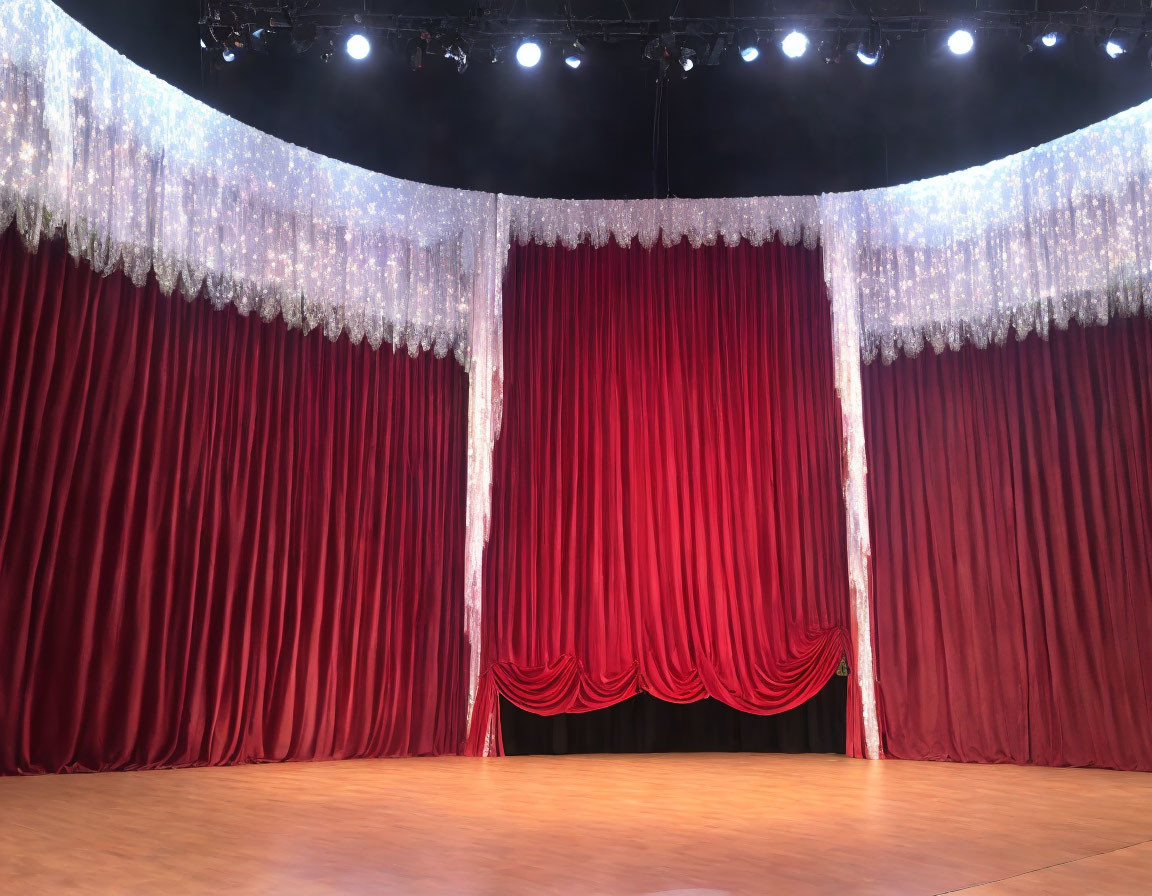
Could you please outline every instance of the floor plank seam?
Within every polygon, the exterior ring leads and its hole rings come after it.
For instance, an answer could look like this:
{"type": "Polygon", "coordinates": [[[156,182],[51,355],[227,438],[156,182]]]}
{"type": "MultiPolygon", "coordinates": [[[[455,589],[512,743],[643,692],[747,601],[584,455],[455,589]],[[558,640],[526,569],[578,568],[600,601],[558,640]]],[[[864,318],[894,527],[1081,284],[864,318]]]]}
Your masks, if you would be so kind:
{"type": "Polygon", "coordinates": [[[937,893],[934,896],[946,896],[971,890],[988,885],[1000,883],[1062,866],[1074,864],[1090,859],[1108,855],[1147,844],[1152,842],[1152,837],[1144,840],[1100,852],[1079,857],[1024,871],[998,879],[984,881],[937,893]]]}

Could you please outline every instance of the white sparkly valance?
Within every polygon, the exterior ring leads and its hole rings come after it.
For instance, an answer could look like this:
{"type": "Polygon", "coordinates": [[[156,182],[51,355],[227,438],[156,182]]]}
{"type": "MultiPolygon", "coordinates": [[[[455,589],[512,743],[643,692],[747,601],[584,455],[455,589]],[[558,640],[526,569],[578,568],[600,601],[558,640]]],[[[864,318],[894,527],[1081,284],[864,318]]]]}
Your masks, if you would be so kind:
{"type": "Polygon", "coordinates": [[[502,197],[512,240],[524,244],[531,241],[550,246],[558,244],[571,248],[585,241],[598,248],[613,238],[621,245],[628,246],[635,237],[644,248],[652,248],[659,240],[667,247],[687,239],[693,247],[721,242],[732,246],[744,239],[757,246],[776,238],[789,245],[801,242],[813,249],[819,242],[819,205],[815,196],[720,199],[607,200],[560,200],[502,197]]]}
{"type": "Polygon", "coordinates": [[[937,351],[966,344],[1002,344],[1012,328],[1019,338],[1076,320],[1085,324],[1104,323],[1113,315],[1152,311],[1148,288],[1152,275],[1152,103],[1146,103],[1066,137],[980,167],[897,187],[820,197],[827,280],[833,292],[858,309],[862,358],[891,360],[901,351],[915,356],[927,342],[937,351]]]}
{"type": "Polygon", "coordinates": [[[492,280],[484,274],[495,221],[495,196],[433,187],[368,172],[272,138],[205,106],[128,61],[45,0],[0,0],[0,226],[15,221],[31,246],[44,234],[65,234],[71,250],[105,273],[121,268],[138,284],[153,269],[165,293],[178,287],[191,298],[204,286],[209,300],[308,329],[319,325],[333,340],[344,332],[351,340],[452,353],[467,362],[473,305],[487,302],[492,280]]]}

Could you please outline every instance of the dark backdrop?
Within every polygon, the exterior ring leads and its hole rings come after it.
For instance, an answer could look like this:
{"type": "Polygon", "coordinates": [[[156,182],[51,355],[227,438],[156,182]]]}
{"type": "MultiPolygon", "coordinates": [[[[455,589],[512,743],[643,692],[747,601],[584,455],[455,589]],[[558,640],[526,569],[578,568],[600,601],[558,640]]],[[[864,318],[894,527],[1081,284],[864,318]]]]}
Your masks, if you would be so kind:
{"type": "MultiPolygon", "coordinates": [[[[271,134],[370,169],[436,184],[541,196],[640,197],[651,195],[651,137],[655,94],[654,71],[635,43],[598,51],[580,71],[568,71],[555,56],[533,70],[475,62],[462,76],[446,63],[412,73],[404,60],[377,47],[367,62],[356,65],[341,52],[326,66],[316,53],[305,58],[241,60],[220,72],[202,70],[197,28],[198,0],[58,0],[61,6],[122,52],[183,90],[271,134]]],[[[838,65],[827,65],[812,52],[796,65],[770,50],[751,66],[729,53],[719,68],[698,67],[687,80],[671,83],[669,101],[671,191],[684,197],[803,193],[871,187],[914,179],[984,162],[1075,130],[1152,96],[1152,72],[1143,48],[1113,62],[1087,40],[1020,59],[1016,37],[983,35],[971,57],[955,58],[940,49],[940,38],[899,42],[873,71],[849,59],[838,65]]],[[[367,8],[405,12],[456,11],[481,4],[471,0],[429,2],[369,0],[367,8]]],[[[911,8],[971,10],[971,2],[893,0],[872,6],[894,12],[911,8]]],[[[573,0],[575,14],[624,15],[619,0],[573,0]]],[[[674,0],[629,0],[634,15],[671,13],[674,0]]],[[[729,6],[703,0],[680,0],[678,15],[695,15],[729,6]]],[[[560,4],[533,3],[532,13],[552,14],[560,4]]],[[[764,4],[740,0],[736,11],[763,11],[764,4]]],[[[981,2],[981,8],[1031,6],[1017,2],[981,2]]],[[[792,7],[811,11],[824,4],[796,0],[792,7]]]]}
{"type": "Polygon", "coordinates": [[[741,712],[713,698],[686,704],[669,703],[643,693],[615,705],[590,712],[543,716],[524,711],[503,698],[500,707],[505,754],[510,755],[583,753],[680,752],[798,752],[845,753],[847,677],[833,676],[818,694],[797,708],[766,716],[741,712]]]}

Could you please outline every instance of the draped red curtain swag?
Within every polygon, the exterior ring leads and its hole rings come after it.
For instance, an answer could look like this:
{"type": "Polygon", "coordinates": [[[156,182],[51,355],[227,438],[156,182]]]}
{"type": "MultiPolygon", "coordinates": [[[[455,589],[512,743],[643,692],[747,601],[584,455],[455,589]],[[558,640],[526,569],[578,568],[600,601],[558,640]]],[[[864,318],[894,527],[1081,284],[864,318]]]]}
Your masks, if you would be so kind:
{"type": "Polygon", "coordinates": [[[818,252],[776,244],[692,248],[684,241],[675,247],[550,248],[532,244],[512,250],[504,292],[505,402],[503,433],[496,449],[492,530],[485,563],[484,667],[469,739],[470,752],[481,752],[489,722],[499,751],[497,693],[529,711],[550,714],[603,707],[645,690],[665,701],[690,702],[710,695],[744,711],[764,714],[790,709],[816,694],[850,651],[838,407],[833,385],[829,313],[818,252]]]}
{"type": "Polygon", "coordinates": [[[300,333],[207,304],[160,296],[154,282],[138,289],[119,274],[104,279],[71,261],[58,241],[29,256],[11,231],[0,242],[0,711],[0,772],[23,773],[456,752],[463,740],[465,707],[462,614],[467,379],[457,363],[424,353],[416,359],[300,333]]]}
{"type": "Polygon", "coordinates": [[[1132,318],[1016,343],[868,366],[863,377],[874,554],[875,627],[882,728],[889,754],[899,758],[1029,763],[1152,770],[1152,321],[1132,318]]]}

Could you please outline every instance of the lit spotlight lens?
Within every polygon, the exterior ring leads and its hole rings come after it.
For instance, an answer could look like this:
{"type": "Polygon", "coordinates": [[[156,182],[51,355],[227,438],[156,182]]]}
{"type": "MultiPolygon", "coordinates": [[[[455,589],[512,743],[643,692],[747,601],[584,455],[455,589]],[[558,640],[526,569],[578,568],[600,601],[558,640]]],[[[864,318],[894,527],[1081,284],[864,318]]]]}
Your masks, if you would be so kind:
{"type": "Polygon", "coordinates": [[[576,55],[570,55],[565,58],[565,64],[572,69],[578,69],[581,65],[581,58],[576,55]]]}
{"type": "Polygon", "coordinates": [[[1125,53],[1125,48],[1118,42],[1110,39],[1104,44],[1104,50],[1109,57],[1114,59],[1125,53]]]}
{"type": "Polygon", "coordinates": [[[871,53],[868,52],[863,49],[859,49],[856,54],[857,58],[863,65],[871,67],[876,65],[880,57],[879,51],[871,53]]]}
{"type": "Polygon", "coordinates": [[[954,55],[964,55],[970,52],[974,47],[974,37],[970,31],[963,29],[958,29],[951,34],[947,41],[948,48],[954,55]]]}
{"type": "Polygon", "coordinates": [[[784,37],[781,43],[781,48],[784,54],[790,58],[799,58],[804,55],[809,45],[809,40],[806,35],[798,31],[793,31],[784,37]]]}
{"type": "Polygon", "coordinates": [[[1055,47],[1060,41],[1060,35],[1055,32],[1048,32],[1041,36],[1040,41],[1043,46],[1049,48],[1055,47]]]}
{"type": "Polygon", "coordinates": [[[361,34],[355,34],[348,38],[346,45],[346,51],[351,58],[355,60],[363,60],[369,55],[371,47],[367,38],[361,34]]]}
{"type": "Polygon", "coordinates": [[[531,41],[526,41],[519,46],[516,52],[516,60],[521,66],[531,68],[538,64],[542,56],[542,50],[538,43],[531,41]]]}
{"type": "Polygon", "coordinates": [[[236,53],[232,48],[228,47],[222,51],[222,58],[224,62],[231,63],[236,59],[236,53]]]}
{"type": "Polygon", "coordinates": [[[759,56],[759,51],[757,47],[753,45],[744,48],[740,51],[740,55],[743,61],[748,62],[754,62],[759,56]]]}

